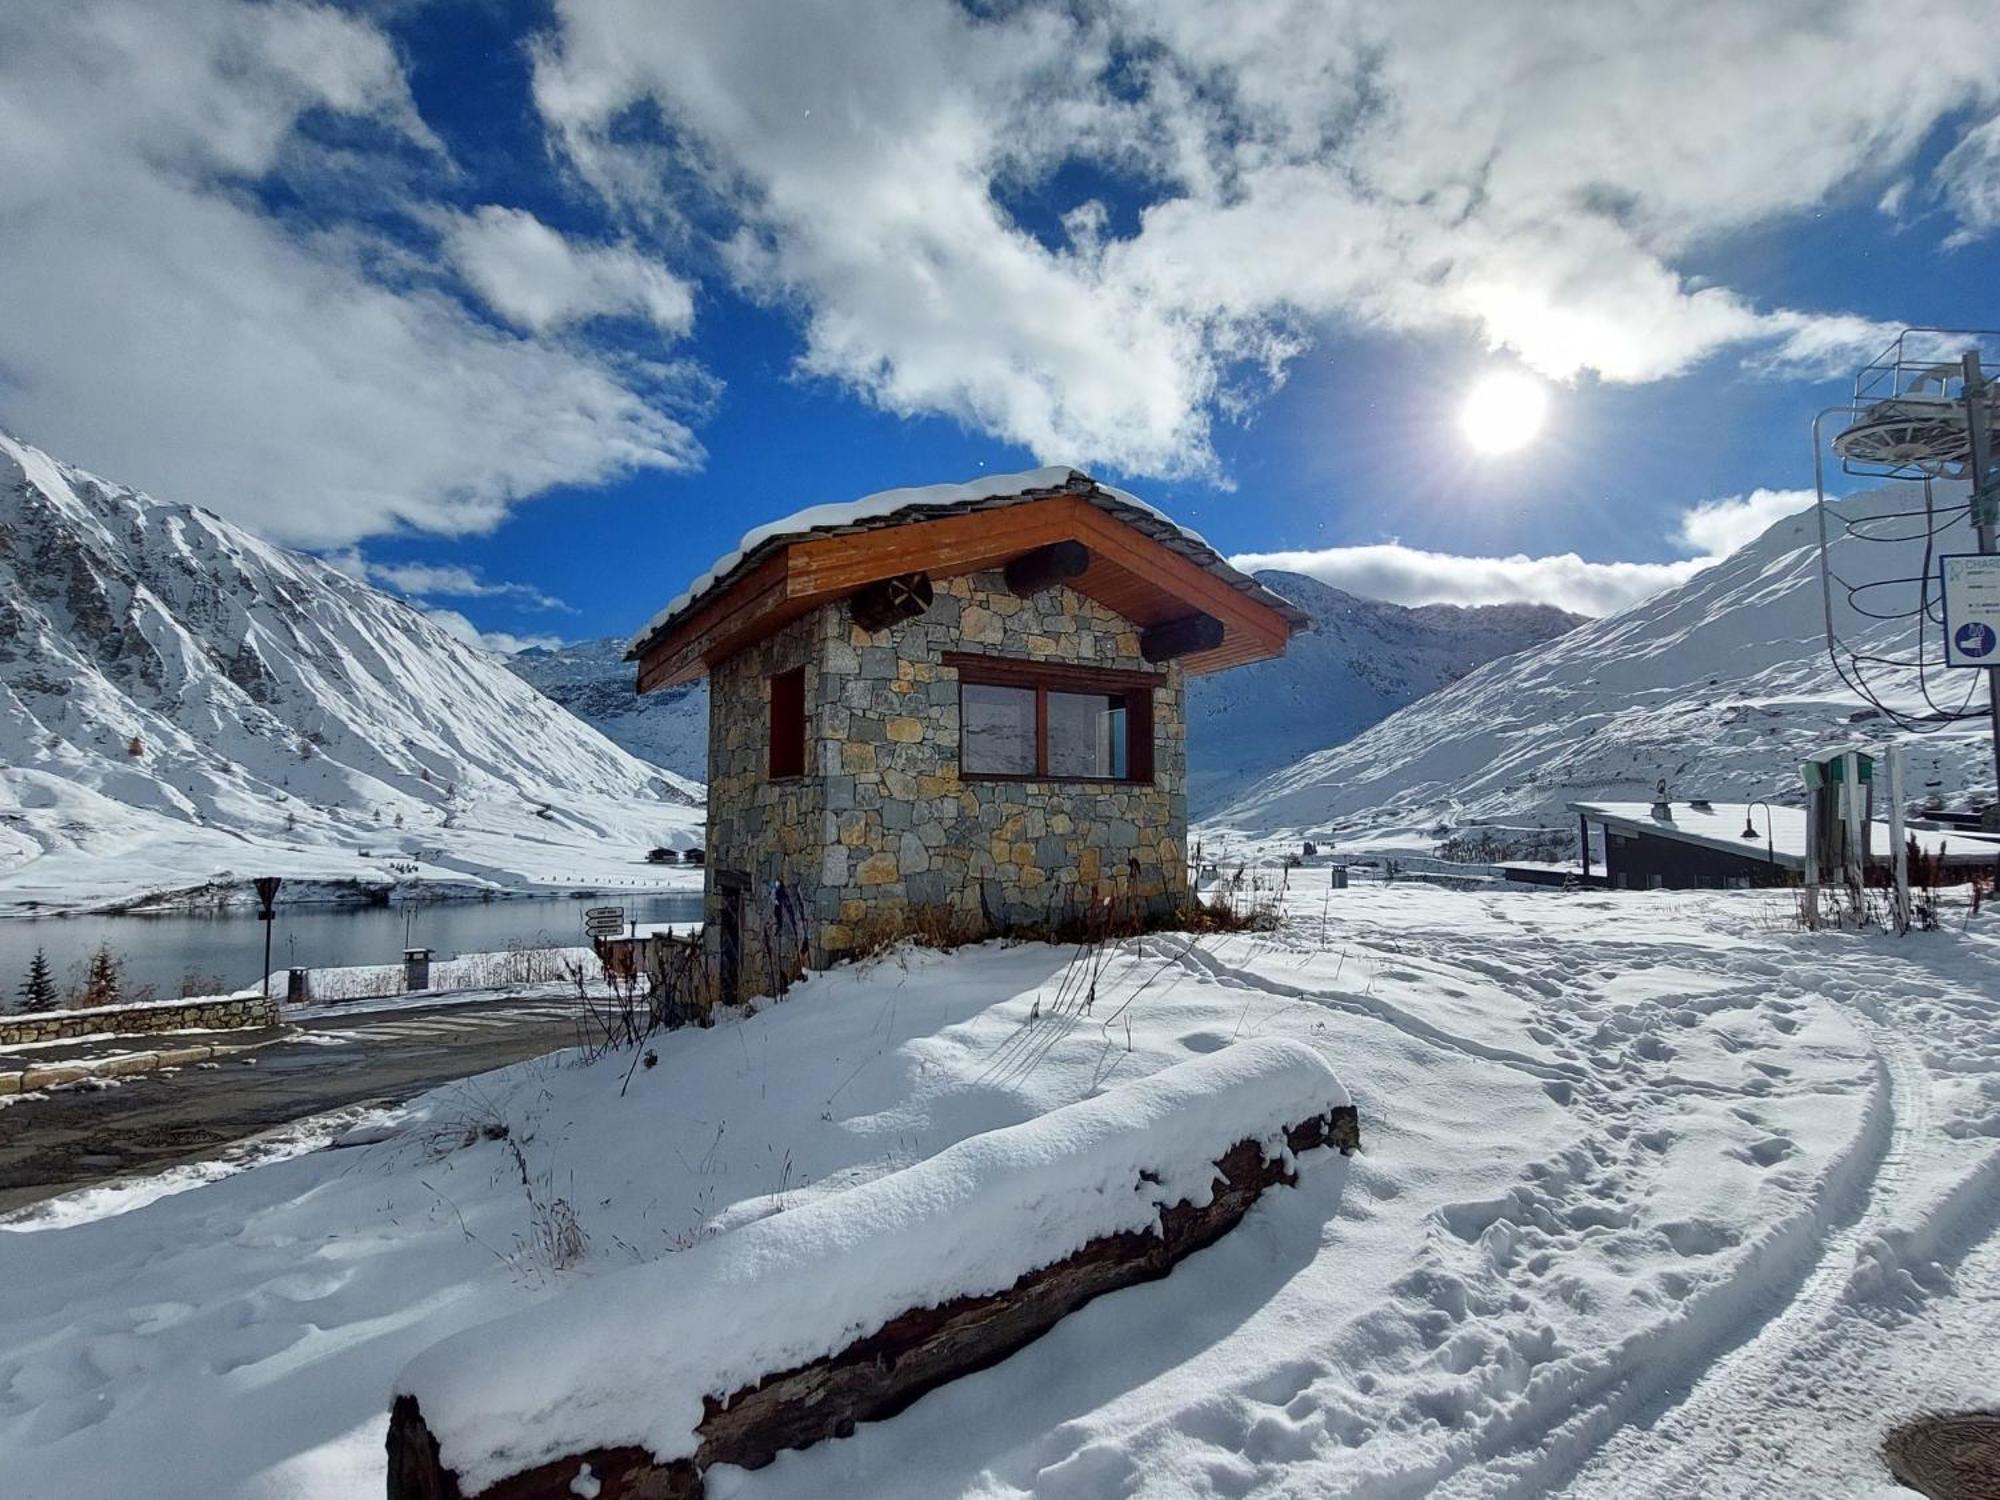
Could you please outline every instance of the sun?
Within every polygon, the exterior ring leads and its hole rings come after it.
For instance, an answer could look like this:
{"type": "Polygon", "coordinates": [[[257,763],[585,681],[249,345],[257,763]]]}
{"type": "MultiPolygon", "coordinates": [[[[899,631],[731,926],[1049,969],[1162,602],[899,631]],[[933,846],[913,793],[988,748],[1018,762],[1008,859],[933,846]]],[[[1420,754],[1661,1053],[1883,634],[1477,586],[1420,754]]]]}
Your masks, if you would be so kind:
{"type": "Polygon", "coordinates": [[[1491,373],[1477,382],[1466,397],[1459,413],[1460,428],[1473,449],[1486,454],[1500,454],[1518,450],[1534,440],[1543,426],[1548,404],[1548,387],[1536,377],[1517,371],[1508,370],[1491,373]]]}

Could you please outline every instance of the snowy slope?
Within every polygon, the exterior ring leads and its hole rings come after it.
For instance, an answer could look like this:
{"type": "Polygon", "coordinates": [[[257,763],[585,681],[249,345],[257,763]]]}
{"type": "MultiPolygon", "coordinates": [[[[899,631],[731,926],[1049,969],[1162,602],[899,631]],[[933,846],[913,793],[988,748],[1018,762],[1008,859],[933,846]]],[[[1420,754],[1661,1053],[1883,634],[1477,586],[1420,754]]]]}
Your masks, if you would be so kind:
{"type": "MultiPolygon", "coordinates": [[[[1167,1069],[1276,1038],[1313,1048],[1355,1093],[1364,1149],[1301,1159],[1298,1186],[1270,1191],[1240,1226],[1157,1282],[1098,1299],[1026,1349],[878,1421],[752,1472],[711,1470],[708,1493],[743,1500],[946,1500],[951,1497],[1687,1500],[1750,1496],[1896,1500],[1873,1452],[1885,1427],[1922,1408],[1990,1404],[2000,1317],[2000,1027],[2000,917],[1953,902],[1939,933],[1791,932],[1763,893],[1452,893],[1404,883],[1330,892],[1313,869],[1296,873],[1278,932],[1141,938],[1090,956],[1033,943],[921,952],[817,975],[753,1016],[653,1039],[656,1066],[550,1057],[436,1091],[320,1150],[196,1186],[213,1165],[79,1193],[0,1224],[0,1439],[14,1500],[117,1496],[324,1500],[382,1493],[387,1402],[398,1369],[462,1329],[641,1275],[753,1268],[755,1247],[840,1214],[840,1199],[950,1159],[958,1144],[1098,1099],[1118,1108],[1167,1069]]],[[[559,1318],[560,1328],[501,1363],[455,1366],[469,1380],[556,1363],[595,1373],[644,1351],[559,1318]]],[[[321,1120],[261,1148],[296,1153],[339,1129],[321,1120]]],[[[830,1274],[806,1284],[844,1302],[872,1287],[830,1274]]],[[[10,1128],[34,1130],[41,1102],[11,1105],[10,1128]]],[[[626,1338],[661,1310],[627,1298],[626,1338]]]]}
{"type": "MultiPolygon", "coordinates": [[[[1315,830],[1421,847],[1437,827],[1482,822],[1521,826],[1564,826],[1567,799],[1648,797],[1661,777],[1676,796],[1800,801],[1797,761],[1812,749],[1882,736],[1889,726],[1840,680],[1824,648],[1815,519],[1810,512],[1778,522],[1753,543],[1683,584],[1613,617],[1592,621],[1531,650],[1492,663],[1392,716],[1347,743],[1319,751],[1266,779],[1213,817],[1212,827],[1256,836],[1315,830]]],[[[1852,583],[1915,577],[1924,569],[1923,523],[1904,514],[1923,505],[1920,489],[1893,486],[1839,503],[1833,550],[1837,570],[1852,583]],[[1848,524],[1893,540],[1863,541],[1848,524]]],[[[1969,723],[1942,734],[1910,740],[1910,794],[1984,800],[1991,785],[1990,744],[1980,723],[1969,723]]],[[[1835,621],[1844,639],[1885,655],[1908,657],[1915,645],[1915,623],[1867,620],[1837,591],[1835,621]]],[[[1972,673],[1933,672],[1932,696],[1955,707],[1978,683],[1972,673]]],[[[1881,677],[1899,709],[1923,707],[1914,671],[1881,677]]],[[[1885,613],[1913,595],[1909,588],[1887,588],[1862,596],[1869,609],[1885,613]]],[[[1963,520],[1940,537],[1943,550],[1971,550],[1963,520]]]]}
{"type": "Polygon", "coordinates": [[[639,695],[636,687],[637,667],[625,659],[626,642],[620,638],[601,638],[553,648],[532,648],[507,658],[507,665],[518,675],[633,755],[694,781],[705,780],[708,702],[707,680],[639,695]]]}
{"type": "Polygon", "coordinates": [[[1272,570],[1254,574],[1259,582],[1298,605],[1313,618],[1313,630],[1293,636],[1283,656],[1190,681],[1187,706],[1190,811],[1197,819],[1225,804],[1263,776],[1314,752],[1343,742],[1402,707],[1500,656],[1523,650],[1579,625],[1582,618],[1545,605],[1513,604],[1474,607],[1432,605],[1416,608],[1362,598],[1301,575],[1272,570]]]}
{"type": "Polygon", "coordinates": [[[429,877],[507,886],[587,878],[608,862],[635,862],[648,842],[692,841],[701,822],[700,788],[631,756],[412,608],[317,561],[269,545],[197,507],[164,504],[73,469],[0,435],[0,906],[76,905],[264,871],[305,878],[388,879],[387,861],[419,860],[429,877]]]}

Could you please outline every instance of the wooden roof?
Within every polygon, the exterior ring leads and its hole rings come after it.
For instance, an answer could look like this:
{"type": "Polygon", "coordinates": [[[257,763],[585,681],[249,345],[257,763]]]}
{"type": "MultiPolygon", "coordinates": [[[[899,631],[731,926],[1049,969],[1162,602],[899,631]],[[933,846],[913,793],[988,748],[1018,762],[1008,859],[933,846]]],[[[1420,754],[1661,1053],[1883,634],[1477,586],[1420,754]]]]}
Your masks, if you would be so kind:
{"type": "Polygon", "coordinates": [[[1150,508],[1073,471],[1036,471],[1026,489],[996,479],[994,494],[965,499],[962,485],[946,504],[924,504],[925,491],[911,491],[914,503],[884,512],[848,514],[835,507],[830,521],[796,531],[765,528],[755,541],[635,638],[627,658],[639,662],[639,691],[684,683],[812,609],[882,579],[919,571],[938,578],[997,568],[1029,551],[1059,541],[1081,541],[1089,551],[1089,567],[1068,584],[1143,628],[1201,613],[1221,621],[1224,633],[1219,646],[1182,658],[1186,673],[1210,672],[1281,654],[1291,633],[1311,625],[1303,611],[1231,566],[1207,544],[1150,508]]]}

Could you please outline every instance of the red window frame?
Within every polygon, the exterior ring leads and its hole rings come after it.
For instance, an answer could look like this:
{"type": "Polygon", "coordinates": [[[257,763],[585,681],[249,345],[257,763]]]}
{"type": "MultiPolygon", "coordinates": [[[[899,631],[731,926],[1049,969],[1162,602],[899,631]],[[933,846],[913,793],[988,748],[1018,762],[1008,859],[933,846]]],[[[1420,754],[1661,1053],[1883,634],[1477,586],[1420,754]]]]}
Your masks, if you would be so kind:
{"type": "Polygon", "coordinates": [[[772,675],[770,679],[768,777],[773,780],[805,776],[807,768],[805,721],[805,672],[802,666],[772,675]]]}
{"type": "Polygon", "coordinates": [[[1031,773],[969,771],[964,767],[962,736],[959,771],[963,781],[1050,782],[1090,785],[1144,785],[1155,781],[1155,749],[1153,690],[1166,682],[1164,674],[1039,662],[973,653],[947,652],[942,657],[943,664],[956,670],[960,687],[960,723],[964,722],[963,689],[967,684],[1034,689],[1036,697],[1036,770],[1031,773]],[[1126,714],[1126,774],[1121,777],[1051,776],[1048,772],[1048,693],[1100,694],[1122,699],[1126,714]]]}

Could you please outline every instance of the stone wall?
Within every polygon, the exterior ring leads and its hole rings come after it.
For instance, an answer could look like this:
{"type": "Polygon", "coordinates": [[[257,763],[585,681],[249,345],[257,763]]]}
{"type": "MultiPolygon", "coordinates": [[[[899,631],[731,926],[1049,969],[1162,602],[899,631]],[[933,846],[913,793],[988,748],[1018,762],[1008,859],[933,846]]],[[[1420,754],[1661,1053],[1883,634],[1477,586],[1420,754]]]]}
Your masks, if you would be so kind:
{"type": "Polygon", "coordinates": [[[970,782],[959,777],[959,674],[942,660],[948,652],[985,653],[1018,660],[1159,672],[1140,657],[1137,628],[1099,603],[1060,585],[1027,599],[1012,594],[995,571],[939,581],[934,605],[923,616],[875,633],[854,626],[845,603],[823,607],[715,669],[712,682],[708,913],[714,930],[718,878],[732,870],[748,874],[757,911],[767,913],[771,882],[781,880],[800,896],[811,923],[814,963],[911,929],[972,935],[1000,924],[1039,925],[1080,909],[1093,893],[1127,897],[1158,911],[1185,901],[1185,767],[1182,672],[1170,665],[1154,694],[1155,776],[1151,784],[1074,781],[970,782]],[[808,776],[774,783],[766,776],[769,676],[795,666],[806,667],[808,776]]]}
{"type": "Polygon", "coordinates": [[[56,1040],[103,1033],[127,1034],[257,1027],[278,1024],[278,1002],[260,997],[196,999],[65,1011],[0,1016],[0,1045],[56,1040]]]}

